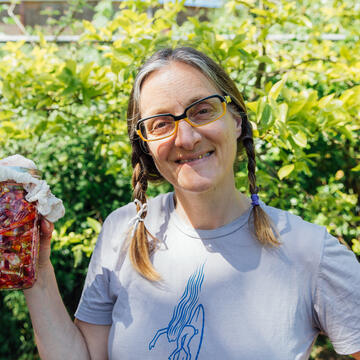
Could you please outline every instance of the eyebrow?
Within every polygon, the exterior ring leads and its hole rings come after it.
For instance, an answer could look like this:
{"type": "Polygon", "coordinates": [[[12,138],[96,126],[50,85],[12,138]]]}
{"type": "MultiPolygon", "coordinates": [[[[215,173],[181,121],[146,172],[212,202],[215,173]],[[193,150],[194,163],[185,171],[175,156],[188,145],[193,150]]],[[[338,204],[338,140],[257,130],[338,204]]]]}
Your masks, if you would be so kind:
{"type": "MultiPolygon", "coordinates": [[[[212,95],[212,94],[208,95],[205,95],[195,96],[188,100],[184,108],[184,110],[190,105],[199,100],[212,95]]],[[[170,112],[166,110],[163,110],[166,108],[161,108],[156,109],[156,111],[152,111],[153,114],[148,115],[144,116],[141,116],[141,118],[149,117],[157,115],[165,114],[169,114],[170,112]]],[[[171,114],[174,115],[176,114],[171,114]]]]}

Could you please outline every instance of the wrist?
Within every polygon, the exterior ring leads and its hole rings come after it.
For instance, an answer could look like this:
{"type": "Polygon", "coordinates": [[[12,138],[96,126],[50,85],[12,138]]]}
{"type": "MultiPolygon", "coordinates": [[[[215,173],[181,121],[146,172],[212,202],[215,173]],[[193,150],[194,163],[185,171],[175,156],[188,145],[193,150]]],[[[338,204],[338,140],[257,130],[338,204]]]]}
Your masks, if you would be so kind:
{"type": "Polygon", "coordinates": [[[49,259],[45,264],[41,264],[41,266],[38,266],[37,274],[37,278],[34,284],[31,288],[25,289],[23,290],[25,295],[38,290],[41,289],[43,290],[49,286],[55,279],[54,269],[52,264],[49,259]]]}

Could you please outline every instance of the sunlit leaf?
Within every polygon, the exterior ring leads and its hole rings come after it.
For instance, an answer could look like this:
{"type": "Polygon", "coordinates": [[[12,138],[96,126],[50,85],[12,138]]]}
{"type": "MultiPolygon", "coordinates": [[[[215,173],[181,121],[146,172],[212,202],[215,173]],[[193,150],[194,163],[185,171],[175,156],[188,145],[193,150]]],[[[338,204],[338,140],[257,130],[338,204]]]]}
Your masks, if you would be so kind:
{"type": "Polygon", "coordinates": [[[306,147],[307,143],[307,137],[305,133],[301,131],[298,131],[297,133],[292,136],[292,138],[296,144],[300,146],[301,147],[306,147]]]}
{"type": "Polygon", "coordinates": [[[351,169],[351,171],[357,172],[360,171],[360,162],[359,164],[351,169]]]}
{"type": "Polygon", "coordinates": [[[295,166],[294,164],[289,164],[291,165],[286,165],[280,168],[280,170],[278,172],[278,176],[280,179],[281,180],[286,177],[294,170],[295,166]]]}
{"type": "Polygon", "coordinates": [[[92,229],[96,232],[96,234],[100,233],[101,229],[101,223],[96,220],[92,218],[88,217],[87,220],[87,222],[92,229]]]}
{"type": "Polygon", "coordinates": [[[318,101],[318,107],[321,108],[321,109],[326,107],[333,98],[334,98],[335,94],[331,94],[331,95],[326,96],[322,98],[318,101]]]}
{"type": "Polygon", "coordinates": [[[259,125],[263,129],[268,127],[272,116],[272,110],[270,105],[268,104],[266,104],[262,113],[259,125]]]}
{"type": "Polygon", "coordinates": [[[287,115],[288,109],[288,105],[285,103],[283,103],[278,106],[279,112],[279,120],[284,123],[286,122],[287,115]]]}
{"type": "Polygon", "coordinates": [[[274,100],[276,100],[278,97],[286,81],[287,77],[285,76],[284,75],[283,79],[274,84],[269,92],[269,94],[268,96],[274,100]]]}

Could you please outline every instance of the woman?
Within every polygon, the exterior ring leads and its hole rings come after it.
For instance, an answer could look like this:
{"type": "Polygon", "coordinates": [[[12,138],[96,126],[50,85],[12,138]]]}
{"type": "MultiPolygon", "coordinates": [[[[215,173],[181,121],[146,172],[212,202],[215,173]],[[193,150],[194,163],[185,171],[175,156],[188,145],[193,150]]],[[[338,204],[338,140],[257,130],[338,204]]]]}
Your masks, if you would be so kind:
{"type": "Polygon", "coordinates": [[[272,359],[276,360],[307,359],[316,336],[321,331],[329,335],[338,353],[351,354],[360,360],[360,266],[354,255],[321,228],[286,212],[266,206],[258,200],[255,172],[255,158],[251,127],[241,95],[232,81],[221,68],[205,55],[191,48],[163,49],[153,55],[143,66],[136,77],[128,108],[128,128],[132,146],[133,182],[135,202],[116,210],[106,219],[94,251],[74,324],[70,320],[61,301],[50,260],[50,237],[52,225],[44,222],[39,277],[35,287],[24,291],[31,314],[41,358],[107,359],[272,359]],[[246,150],[251,200],[236,190],[233,169],[238,151],[246,150]],[[173,185],[174,193],[164,194],[148,201],[146,197],[147,183],[164,179],[173,185]]]}

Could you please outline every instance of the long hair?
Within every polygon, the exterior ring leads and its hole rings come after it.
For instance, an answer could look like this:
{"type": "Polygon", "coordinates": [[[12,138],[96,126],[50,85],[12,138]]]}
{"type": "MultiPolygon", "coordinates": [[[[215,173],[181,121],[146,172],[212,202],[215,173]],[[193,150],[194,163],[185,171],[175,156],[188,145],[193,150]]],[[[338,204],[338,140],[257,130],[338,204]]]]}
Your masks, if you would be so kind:
{"type": "MultiPolygon", "coordinates": [[[[160,69],[172,62],[179,62],[187,64],[201,71],[222,93],[230,96],[231,100],[229,108],[234,115],[238,113],[246,114],[246,108],[243,98],[234,82],[228,75],[223,68],[206,55],[190,47],[181,47],[173,49],[168,48],[157,51],[142,65],[135,79],[128,106],[127,116],[128,132],[132,148],[132,161],[133,171],[132,182],[134,199],[138,199],[141,203],[146,204],[146,192],[149,181],[163,180],[162,176],[157,169],[152,157],[147,150],[147,146],[136,134],[136,123],[141,117],[139,105],[141,87],[146,78],[153,72],[160,69]]],[[[154,248],[148,241],[149,234],[143,222],[140,222],[130,243],[129,251],[130,259],[135,269],[142,275],[153,282],[159,279],[159,275],[154,269],[150,260],[150,256],[154,248]]],[[[256,163],[252,127],[247,115],[242,115],[242,131],[238,141],[237,150],[238,154],[245,150],[247,158],[247,164],[250,194],[257,194],[259,190],[256,184],[256,163]]],[[[276,246],[280,244],[276,231],[269,217],[261,207],[257,205],[252,207],[250,219],[252,219],[255,236],[263,245],[276,246]]]]}

